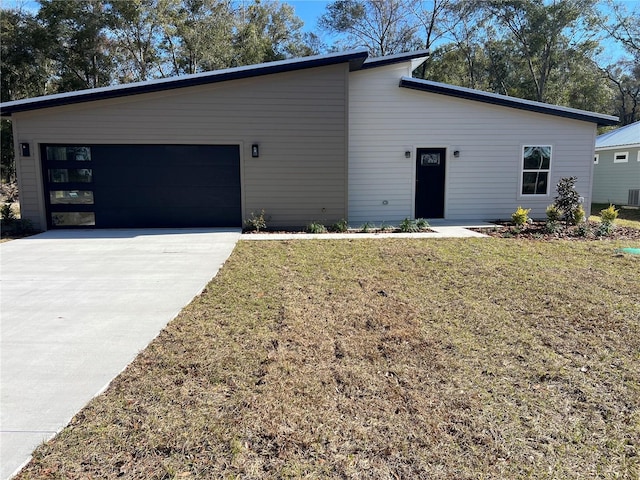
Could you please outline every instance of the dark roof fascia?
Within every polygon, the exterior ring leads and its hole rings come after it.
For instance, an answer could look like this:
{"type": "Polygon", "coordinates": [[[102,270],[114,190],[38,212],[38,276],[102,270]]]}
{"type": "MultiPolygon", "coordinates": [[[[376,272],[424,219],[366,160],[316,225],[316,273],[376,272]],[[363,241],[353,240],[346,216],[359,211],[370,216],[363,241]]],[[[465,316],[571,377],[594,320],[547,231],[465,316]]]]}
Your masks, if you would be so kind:
{"type": "Polygon", "coordinates": [[[404,62],[423,57],[429,57],[431,51],[427,50],[419,50],[417,51],[409,52],[386,56],[382,57],[368,58],[362,66],[362,70],[373,68],[404,62]]]}
{"type": "Polygon", "coordinates": [[[455,97],[475,101],[540,113],[589,122],[604,126],[616,125],[619,121],[618,117],[591,112],[532,101],[460,87],[424,80],[420,80],[407,77],[403,77],[400,81],[400,87],[455,97]]]}
{"type": "Polygon", "coordinates": [[[347,52],[279,61],[222,70],[166,79],[161,79],[65,93],[8,102],[0,105],[0,116],[5,117],[9,116],[13,113],[87,102],[169,90],[274,74],[345,63],[349,63],[349,71],[359,70],[368,56],[367,49],[359,49],[347,52]]]}

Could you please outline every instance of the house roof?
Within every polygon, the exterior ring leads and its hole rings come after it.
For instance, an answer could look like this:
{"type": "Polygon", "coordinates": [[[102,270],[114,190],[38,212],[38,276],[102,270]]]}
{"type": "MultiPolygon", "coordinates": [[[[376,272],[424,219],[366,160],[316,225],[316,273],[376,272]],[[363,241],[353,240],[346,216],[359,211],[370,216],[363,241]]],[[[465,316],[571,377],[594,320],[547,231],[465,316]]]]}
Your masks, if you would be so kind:
{"type": "Polygon", "coordinates": [[[640,147],[640,121],[633,123],[598,136],[596,139],[596,150],[600,149],[604,149],[622,146],[633,147],[640,147]]]}
{"type": "MultiPolygon", "coordinates": [[[[345,63],[349,63],[350,71],[361,69],[368,56],[367,50],[363,47],[352,51],[335,53],[284,60],[188,75],[146,81],[44,96],[8,102],[0,104],[0,116],[10,116],[12,113],[113,98],[201,85],[272,74],[345,63]]],[[[404,61],[407,59],[398,57],[395,61],[404,61]]]]}
{"type": "Polygon", "coordinates": [[[419,51],[408,52],[380,57],[368,58],[367,59],[362,66],[362,69],[374,68],[397,63],[405,62],[410,60],[419,59],[419,63],[421,63],[429,57],[429,50],[417,50],[419,51]]]}
{"type": "Polygon", "coordinates": [[[403,76],[400,81],[400,87],[460,98],[475,101],[551,115],[590,122],[600,125],[614,125],[618,123],[617,117],[581,110],[538,102],[461,87],[403,76]]]}

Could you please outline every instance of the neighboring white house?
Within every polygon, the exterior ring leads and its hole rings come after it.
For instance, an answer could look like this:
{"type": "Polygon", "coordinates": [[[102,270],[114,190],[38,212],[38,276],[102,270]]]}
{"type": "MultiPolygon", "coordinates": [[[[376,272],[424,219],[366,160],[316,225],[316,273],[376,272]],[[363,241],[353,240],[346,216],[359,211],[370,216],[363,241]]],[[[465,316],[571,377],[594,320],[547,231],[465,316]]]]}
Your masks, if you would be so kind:
{"type": "Polygon", "coordinates": [[[593,202],[598,203],[610,203],[616,205],[627,205],[640,206],[640,121],[617,129],[597,137],[596,142],[594,161],[593,202]]]}
{"type": "Polygon", "coordinates": [[[618,118],[411,78],[412,71],[428,57],[426,50],[370,59],[365,49],[352,51],[262,64],[232,69],[9,102],[0,105],[0,114],[12,120],[23,218],[31,220],[36,228],[79,228],[239,226],[253,213],[264,211],[272,227],[298,227],[314,221],[330,224],[344,218],[351,224],[397,222],[405,218],[431,218],[489,220],[508,218],[519,205],[532,209],[531,216],[542,217],[555,194],[555,186],[561,177],[578,176],[577,188],[590,206],[594,149],[597,125],[614,125],[618,118]]]}

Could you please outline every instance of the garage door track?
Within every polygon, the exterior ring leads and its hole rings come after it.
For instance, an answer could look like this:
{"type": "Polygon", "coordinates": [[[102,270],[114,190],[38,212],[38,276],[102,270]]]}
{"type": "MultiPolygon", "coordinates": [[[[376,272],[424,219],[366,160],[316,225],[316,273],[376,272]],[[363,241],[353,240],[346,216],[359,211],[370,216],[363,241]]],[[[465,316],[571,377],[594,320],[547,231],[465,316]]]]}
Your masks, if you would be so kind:
{"type": "Polygon", "coordinates": [[[240,236],[240,229],[156,229],[152,230],[81,230],[53,231],[0,245],[1,266],[0,383],[0,478],[7,479],[27,461],[33,449],[62,429],[84,405],[107,386],[187,303],[202,290],[229,256],[240,236]]]}

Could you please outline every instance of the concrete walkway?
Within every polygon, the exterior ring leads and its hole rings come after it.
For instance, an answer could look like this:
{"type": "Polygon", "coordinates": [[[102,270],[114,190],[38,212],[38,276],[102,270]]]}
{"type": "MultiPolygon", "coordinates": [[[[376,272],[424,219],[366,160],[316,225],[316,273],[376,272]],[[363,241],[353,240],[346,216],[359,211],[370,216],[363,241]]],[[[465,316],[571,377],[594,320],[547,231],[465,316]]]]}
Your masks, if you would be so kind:
{"type": "Polygon", "coordinates": [[[287,240],[296,239],[300,240],[311,239],[347,239],[370,238],[460,238],[486,237],[488,236],[469,229],[472,228],[490,228],[495,226],[494,224],[475,221],[457,221],[435,220],[430,222],[430,232],[402,233],[327,233],[319,234],[297,233],[255,233],[242,235],[241,240],[287,240]]]}
{"type": "Polygon", "coordinates": [[[90,230],[54,231],[0,244],[1,275],[0,290],[0,479],[7,479],[29,460],[33,449],[63,428],[82,407],[109,384],[186,304],[205,287],[231,253],[240,235],[239,230],[219,229],[156,230],[90,230]]]}

